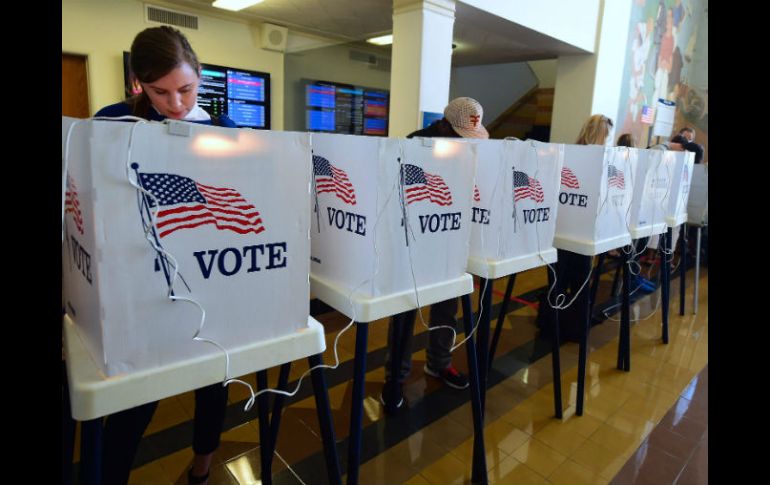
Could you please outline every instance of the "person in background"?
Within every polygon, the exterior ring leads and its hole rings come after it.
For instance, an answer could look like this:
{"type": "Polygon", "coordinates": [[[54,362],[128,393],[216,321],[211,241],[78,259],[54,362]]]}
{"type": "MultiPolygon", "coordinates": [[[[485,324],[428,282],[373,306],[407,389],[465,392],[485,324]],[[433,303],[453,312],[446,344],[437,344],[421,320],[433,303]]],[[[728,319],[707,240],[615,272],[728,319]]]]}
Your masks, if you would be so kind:
{"type": "MultiPolygon", "coordinates": [[[[632,292],[637,288],[646,291],[655,291],[655,284],[651,281],[645,278],[640,274],[632,274],[630,287],[632,292]]],[[[638,261],[640,255],[644,250],[648,241],[649,237],[645,237],[633,241],[635,251],[632,256],[632,261],[638,261]]],[[[636,145],[635,139],[631,133],[624,133],[617,139],[617,146],[622,146],[634,148],[636,145]]],[[[619,253],[615,250],[614,250],[618,257],[619,253]]],[[[610,255],[613,251],[609,251],[610,255]]]]}
{"type": "MultiPolygon", "coordinates": [[[[561,285],[561,292],[565,294],[565,304],[575,299],[573,303],[565,309],[559,310],[560,335],[563,340],[578,341],[583,332],[582,327],[585,317],[588,313],[590,294],[590,284],[588,280],[592,266],[592,257],[575,253],[567,250],[557,249],[557,261],[553,266],[553,271],[547,270],[549,288],[553,287],[555,280],[554,271],[561,285]]],[[[610,118],[601,114],[594,114],[585,121],[575,143],[581,145],[606,145],[611,139],[613,123],[610,118]]],[[[556,297],[555,291],[548,302],[547,292],[541,297],[537,321],[540,328],[540,335],[544,338],[550,334],[556,314],[551,305],[555,303],[556,297]]]]}
{"type": "Polygon", "coordinates": [[[697,164],[701,163],[704,153],[704,147],[701,145],[694,142],[694,130],[691,134],[691,138],[686,137],[689,132],[686,132],[687,128],[682,130],[685,134],[679,134],[673,137],[670,142],[679,144],[683,150],[695,153],[694,159],[694,163],[697,164]]]}
{"type": "MultiPolygon", "coordinates": [[[[619,136],[616,145],[619,146],[631,147],[635,147],[636,145],[635,139],[631,133],[624,133],[619,136]]],[[[620,254],[616,248],[607,252],[607,256],[612,258],[616,258],[620,257],[620,254]]]]}
{"type": "MultiPolygon", "coordinates": [[[[204,124],[236,128],[235,122],[223,115],[214,119],[197,104],[197,95],[200,78],[201,67],[196,55],[185,36],[179,30],[166,26],[147,28],[135,36],[130,53],[130,66],[142,89],[138,95],[121,102],[102,108],[94,116],[115,117],[130,115],[152,121],[161,121],[166,119],[183,120],[204,124]]],[[[157,401],[142,405],[108,416],[104,426],[103,485],[125,485],[128,481],[132,464],[141,439],[158,405],[157,401]]],[[[228,392],[221,382],[195,390],[195,409],[193,439],[194,460],[188,474],[188,484],[207,484],[213,452],[218,448],[224,423],[228,392]]]]}
{"type": "Polygon", "coordinates": [[[695,141],[696,133],[693,127],[683,127],[683,128],[679,130],[678,135],[682,135],[685,139],[686,137],[687,142],[693,142],[695,141]]]}
{"type": "Polygon", "coordinates": [[[624,133],[619,136],[616,145],[619,146],[632,147],[636,147],[636,142],[633,136],[633,134],[629,133],[624,133]]]}
{"type": "MultiPolygon", "coordinates": [[[[393,386],[398,385],[396,409],[400,408],[404,403],[402,387],[411,369],[413,330],[417,311],[413,310],[395,317],[389,322],[388,345],[385,368],[386,378],[380,398],[384,406],[393,386]],[[394,319],[403,317],[404,326],[401,344],[403,352],[399,376],[391,376],[391,351],[393,347],[394,319]]],[[[486,139],[490,137],[482,123],[483,109],[479,102],[469,97],[459,97],[452,100],[444,110],[444,117],[425,128],[409,134],[406,138],[419,137],[428,137],[473,138],[486,139]]],[[[444,384],[456,389],[465,389],[469,384],[467,377],[456,369],[451,363],[452,332],[448,329],[438,329],[429,332],[426,350],[427,361],[423,369],[427,375],[441,379],[444,384]]],[[[456,315],[458,308],[458,297],[431,305],[428,325],[432,328],[438,326],[449,326],[456,327],[456,315]]]]}

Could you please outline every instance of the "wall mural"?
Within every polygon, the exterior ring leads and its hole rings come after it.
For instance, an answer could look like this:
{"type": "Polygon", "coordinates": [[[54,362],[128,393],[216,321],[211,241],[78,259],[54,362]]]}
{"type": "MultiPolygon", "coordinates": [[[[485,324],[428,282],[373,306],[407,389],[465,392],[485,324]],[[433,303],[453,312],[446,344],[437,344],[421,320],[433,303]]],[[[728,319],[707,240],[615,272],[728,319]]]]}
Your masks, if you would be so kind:
{"type": "Polygon", "coordinates": [[[651,136],[654,111],[658,98],[676,101],[676,111],[672,136],[683,126],[690,126],[696,129],[696,142],[706,147],[704,163],[708,158],[708,0],[634,0],[631,16],[631,22],[619,113],[620,128],[616,133],[633,133],[639,147],[645,147],[658,140],[651,136]]]}

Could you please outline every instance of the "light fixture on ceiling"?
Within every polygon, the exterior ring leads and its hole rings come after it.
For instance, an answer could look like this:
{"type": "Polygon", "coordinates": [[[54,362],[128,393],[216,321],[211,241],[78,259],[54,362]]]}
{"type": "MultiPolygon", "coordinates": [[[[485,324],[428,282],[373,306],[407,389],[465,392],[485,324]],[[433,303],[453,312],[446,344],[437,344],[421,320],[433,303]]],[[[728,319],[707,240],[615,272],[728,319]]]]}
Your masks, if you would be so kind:
{"type": "Polygon", "coordinates": [[[262,2],[264,0],[215,0],[211,5],[215,7],[233,11],[238,11],[251,6],[262,2]]]}
{"type": "Polygon", "coordinates": [[[387,35],[371,38],[366,41],[367,42],[377,45],[389,45],[393,43],[393,36],[394,35],[391,34],[387,35]]]}

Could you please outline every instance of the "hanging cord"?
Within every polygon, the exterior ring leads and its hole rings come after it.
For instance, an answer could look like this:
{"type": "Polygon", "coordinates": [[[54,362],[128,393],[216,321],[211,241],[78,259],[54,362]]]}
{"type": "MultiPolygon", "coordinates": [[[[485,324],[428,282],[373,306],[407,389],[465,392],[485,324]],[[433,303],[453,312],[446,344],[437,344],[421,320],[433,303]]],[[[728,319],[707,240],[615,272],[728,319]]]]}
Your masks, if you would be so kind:
{"type": "Polygon", "coordinates": [[[305,376],[317,369],[327,369],[334,370],[338,368],[340,364],[338,352],[338,343],[343,334],[350,329],[357,320],[356,307],[352,296],[362,287],[373,282],[380,271],[380,254],[377,242],[377,229],[389,203],[398,186],[398,181],[394,180],[392,187],[380,211],[377,215],[373,229],[375,257],[374,273],[370,277],[362,281],[349,292],[348,297],[348,302],[350,306],[352,317],[346,325],[336,336],[334,340],[333,349],[335,362],[334,365],[322,364],[317,365],[305,371],[298,380],[295,389],[291,391],[269,388],[255,392],[252,386],[248,383],[238,379],[230,379],[226,384],[233,382],[241,384],[247,387],[250,393],[250,397],[247,401],[244,410],[247,411],[251,409],[257,397],[265,393],[270,393],[283,395],[289,397],[296,395],[305,376]]]}
{"type": "MultiPolygon", "coordinates": [[[[449,329],[452,333],[452,345],[449,352],[452,352],[474,334],[480,322],[483,306],[482,302],[479,311],[479,316],[470,334],[458,344],[455,346],[457,333],[453,325],[438,325],[431,327],[425,321],[421,311],[422,305],[419,300],[418,287],[414,270],[411,247],[408,243],[409,234],[412,240],[416,240],[413,230],[410,223],[408,205],[405,200],[405,186],[404,173],[405,155],[403,145],[403,140],[399,139],[399,157],[398,161],[400,166],[399,175],[399,182],[400,186],[399,195],[399,199],[401,206],[403,220],[407,237],[407,251],[412,279],[413,285],[413,290],[417,307],[416,312],[422,324],[429,332],[441,329],[449,329]]],[[[488,280],[487,280],[482,291],[486,291],[488,280]]]]}

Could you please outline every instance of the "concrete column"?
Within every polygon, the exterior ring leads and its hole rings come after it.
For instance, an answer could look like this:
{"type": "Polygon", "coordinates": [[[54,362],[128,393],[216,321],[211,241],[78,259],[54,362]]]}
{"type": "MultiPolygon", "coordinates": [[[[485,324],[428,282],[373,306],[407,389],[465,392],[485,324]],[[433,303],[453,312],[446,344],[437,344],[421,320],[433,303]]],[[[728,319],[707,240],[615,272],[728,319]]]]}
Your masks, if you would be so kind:
{"type": "Polygon", "coordinates": [[[389,137],[402,137],[421,127],[421,111],[442,112],[449,100],[449,93],[455,0],[394,0],[393,23],[393,41],[391,67],[391,88],[389,137]]]}
{"type": "MultiPolygon", "coordinates": [[[[600,113],[610,117],[615,125],[615,130],[619,129],[617,116],[619,112],[621,87],[622,87],[632,2],[620,2],[612,0],[602,0],[599,10],[598,23],[596,30],[596,46],[593,54],[562,56],[558,58],[557,73],[550,141],[558,143],[574,143],[585,120],[593,114],[600,113]]],[[[619,133],[614,130],[611,136],[613,145],[619,133]]]]}

